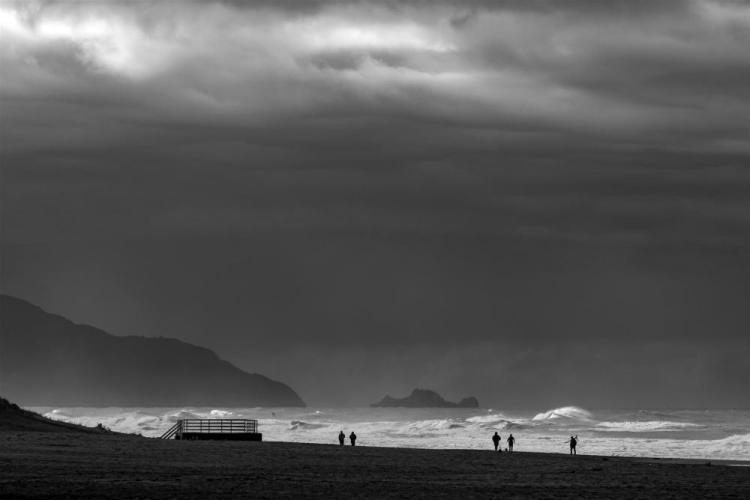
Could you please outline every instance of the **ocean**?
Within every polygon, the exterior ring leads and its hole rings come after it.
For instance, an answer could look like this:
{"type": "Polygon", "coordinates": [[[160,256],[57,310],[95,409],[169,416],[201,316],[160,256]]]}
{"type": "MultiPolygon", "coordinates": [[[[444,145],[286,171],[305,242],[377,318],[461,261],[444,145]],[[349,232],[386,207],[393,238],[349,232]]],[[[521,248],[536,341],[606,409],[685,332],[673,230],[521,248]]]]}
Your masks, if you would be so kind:
{"type": "Polygon", "coordinates": [[[512,433],[516,439],[515,451],[569,453],[568,440],[571,435],[578,435],[578,454],[736,460],[750,460],[750,410],[592,410],[569,406],[542,411],[505,411],[498,409],[435,409],[371,408],[30,408],[50,418],[92,426],[100,423],[115,431],[158,437],[176,421],[183,418],[258,418],[264,440],[335,444],[340,429],[348,435],[353,431],[358,435],[357,445],[368,446],[456,449],[492,449],[491,435],[496,431],[501,435],[504,448],[507,436],[512,433]]]}

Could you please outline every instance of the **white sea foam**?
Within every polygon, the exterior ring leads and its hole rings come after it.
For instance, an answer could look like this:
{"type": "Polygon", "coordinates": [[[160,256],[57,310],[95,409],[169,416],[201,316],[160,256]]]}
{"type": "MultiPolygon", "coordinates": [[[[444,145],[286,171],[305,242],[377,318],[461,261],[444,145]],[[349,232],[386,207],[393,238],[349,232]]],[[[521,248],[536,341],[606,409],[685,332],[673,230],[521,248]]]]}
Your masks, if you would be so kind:
{"type": "Polygon", "coordinates": [[[233,413],[232,411],[213,409],[215,410],[211,410],[209,414],[211,418],[232,418],[233,413]]]}
{"type": "Polygon", "coordinates": [[[734,435],[721,439],[710,441],[704,447],[704,451],[710,455],[728,455],[737,458],[745,457],[746,460],[750,460],[750,433],[745,434],[734,435]]]}
{"type": "Polygon", "coordinates": [[[490,424],[508,421],[508,417],[500,413],[492,413],[494,414],[483,415],[466,418],[467,423],[468,422],[480,424],[490,424]]]}

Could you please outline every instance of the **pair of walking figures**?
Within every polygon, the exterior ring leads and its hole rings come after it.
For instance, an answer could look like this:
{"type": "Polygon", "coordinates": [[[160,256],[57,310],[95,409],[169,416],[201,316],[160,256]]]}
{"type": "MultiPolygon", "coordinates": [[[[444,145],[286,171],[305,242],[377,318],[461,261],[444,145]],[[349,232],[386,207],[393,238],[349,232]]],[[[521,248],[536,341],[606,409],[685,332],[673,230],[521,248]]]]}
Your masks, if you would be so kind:
{"type": "MultiPolygon", "coordinates": [[[[493,442],[495,451],[502,451],[502,448],[498,449],[501,439],[501,438],[496,431],[492,437],[493,442]]],[[[511,452],[513,451],[513,447],[515,442],[515,439],[511,433],[506,441],[508,446],[506,451],[511,452]]]]}
{"type": "MultiPolygon", "coordinates": [[[[338,437],[340,446],[343,446],[345,441],[346,436],[345,435],[343,431],[344,430],[341,430],[338,437]]],[[[349,437],[351,445],[351,446],[355,446],[356,441],[357,437],[356,434],[352,431],[349,437]]]]}

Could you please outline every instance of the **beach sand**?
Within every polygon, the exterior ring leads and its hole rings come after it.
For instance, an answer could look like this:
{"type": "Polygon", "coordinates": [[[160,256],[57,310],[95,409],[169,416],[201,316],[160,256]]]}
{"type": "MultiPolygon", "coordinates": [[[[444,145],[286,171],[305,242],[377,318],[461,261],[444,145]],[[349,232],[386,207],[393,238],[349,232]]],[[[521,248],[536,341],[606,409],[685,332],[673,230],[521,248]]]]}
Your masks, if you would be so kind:
{"type": "Polygon", "coordinates": [[[750,498],[750,467],[692,461],[644,459],[526,453],[501,454],[490,451],[428,450],[261,442],[168,441],[124,435],[74,432],[28,432],[0,430],[0,497],[93,498],[215,498],[246,497],[261,498],[292,497],[332,498],[373,497],[477,498],[750,498]]]}

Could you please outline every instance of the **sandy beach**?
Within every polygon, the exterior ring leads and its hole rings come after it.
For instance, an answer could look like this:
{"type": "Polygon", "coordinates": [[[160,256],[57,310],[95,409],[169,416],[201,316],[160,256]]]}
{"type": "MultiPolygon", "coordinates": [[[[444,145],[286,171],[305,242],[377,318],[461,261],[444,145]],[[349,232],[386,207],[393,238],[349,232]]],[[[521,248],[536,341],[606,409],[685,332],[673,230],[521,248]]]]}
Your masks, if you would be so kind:
{"type": "Polygon", "coordinates": [[[248,442],[169,441],[124,435],[71,432],[26,432],[6,430],[0,432],[0,496],[6,498],[221,498],[242,497],[265,498],[291,497],[334,498],[368,497],[373,498],[423,497],[429,498],[750,498],[750,467],[708,462],[523,453],[501,454],[490,451],[434,450],[316,445],[269,442],[256,443],[248,442]]]}

